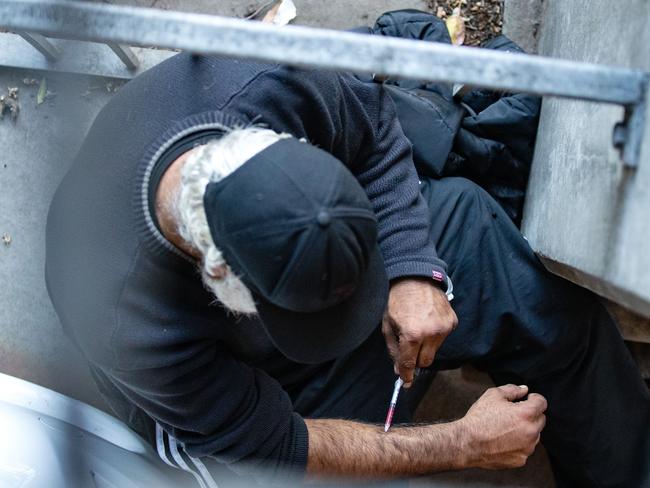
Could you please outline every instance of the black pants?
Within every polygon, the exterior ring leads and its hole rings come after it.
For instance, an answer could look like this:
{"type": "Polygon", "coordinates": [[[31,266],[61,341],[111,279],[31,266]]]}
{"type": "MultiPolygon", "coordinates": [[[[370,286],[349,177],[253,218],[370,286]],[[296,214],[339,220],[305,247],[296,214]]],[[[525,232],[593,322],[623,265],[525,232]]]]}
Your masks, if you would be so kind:
{"type": "MultiPolygon", "coordinates": [[[[650,487],[650,396],[611,318],[593,294],[547,272],[533,253],[526,241],[501,208],[485,191],[464,178],[445,178],[440,180],[423,180],[421,190],[431,209],[432,232],[440,256],[447,262],[454,285],[455,300],[451,303],[459,318],[459,326],[445,341],[433,365],[433,369],[452,369],[468,362],[489,373],[497,385],[509,382],[529,385],[531,391],[544,395],[548,399],[547,424],[541,439],[548,452],[558,487],[650,487]]],[[[296,398],[296,409],[309,416],[355,418],[371,422],[383,422],[395,377],[381,334],[378,330],[359,350],[337,363],[325,378],[314,384],[312,394],[296,398]]],[[[429,371],[399,398],[398,419],[408,422],[433,375],[429,371]]]]}

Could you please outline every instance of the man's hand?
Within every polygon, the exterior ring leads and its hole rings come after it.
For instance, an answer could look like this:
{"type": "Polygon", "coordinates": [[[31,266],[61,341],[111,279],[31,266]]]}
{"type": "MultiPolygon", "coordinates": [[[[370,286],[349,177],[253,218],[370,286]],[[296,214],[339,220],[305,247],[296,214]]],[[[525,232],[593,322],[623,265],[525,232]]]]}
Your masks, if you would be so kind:
{"type": "Polygon", "coordinates": [[[392,283],[390,290],[387,307],[383,320],[382,329],[389,351],[395,363],[395,371],[403,379],[406,389],[412,385],[415,367],[427,367],[431,365],[439,348],[444,340],[457,324],[457,318],[444,292],[431,281],[424,278],[405,278],[392,283]]]}
{"type": "Polygon", "coordinates": [[[546,419],[544,413],[547,407],[547,403],[543,396],[533,393],[529,395],[527,400],[514,403],[528,395],[528,388],[524,386],[505,385],[500,387],[488,389],[482,396],[469,410],[464,418],[459,421],[463,428],[466,446],[463,451],[466,456],[466,466],[487,469],[500,469],[522,467],[533,452],[540,439],[540,434],[545,425],[546,419]]]}

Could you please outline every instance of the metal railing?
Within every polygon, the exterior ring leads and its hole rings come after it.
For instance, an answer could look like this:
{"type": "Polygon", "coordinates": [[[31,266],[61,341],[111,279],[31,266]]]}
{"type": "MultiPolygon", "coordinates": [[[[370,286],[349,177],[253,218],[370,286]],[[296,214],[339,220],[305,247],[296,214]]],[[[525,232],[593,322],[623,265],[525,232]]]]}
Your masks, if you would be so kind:
{"type": "MultiPolygon", "coordinates": [[[[521,54],[452,46],[434,43],[295,26],[279,27],[263,23],[198,14],[79,2],[57,2],[33,0],[1,0],[0,5],[0,27],[20,34],[42,53],[44,58],[38,67],[42,69],[57,69],[57,64],[64,63],[65,51],[61,52],[44,36],[105,43],[117,54],[130,72],[137,72],[139,65],[135,52],[126,46],[152,46],[184,50],[204,54],[221,54],[277,62],[292,65],[371,73],[387,76],[463,84],[500,90],[515,91],[620,105],[625,107],[625,119],[614,128],[613,144],[621,150],[622,159],[628,167],[637,167],[644,128],[649,76],[646,72],[521,54]]],[[[0,66],[5,56],[0,50],[0,66]]]]}

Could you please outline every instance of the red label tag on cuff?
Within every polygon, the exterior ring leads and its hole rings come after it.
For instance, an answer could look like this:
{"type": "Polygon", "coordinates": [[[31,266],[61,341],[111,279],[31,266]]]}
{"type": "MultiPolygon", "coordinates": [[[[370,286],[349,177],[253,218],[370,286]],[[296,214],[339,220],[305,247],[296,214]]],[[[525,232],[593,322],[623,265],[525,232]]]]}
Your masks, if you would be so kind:
{"type": "Polygon", "coordinates": [[[432,278],[437,281],[442,282],[444,278],[444,275],[440,272],[436,270],[433,270],[432,273],[432,278]]]}

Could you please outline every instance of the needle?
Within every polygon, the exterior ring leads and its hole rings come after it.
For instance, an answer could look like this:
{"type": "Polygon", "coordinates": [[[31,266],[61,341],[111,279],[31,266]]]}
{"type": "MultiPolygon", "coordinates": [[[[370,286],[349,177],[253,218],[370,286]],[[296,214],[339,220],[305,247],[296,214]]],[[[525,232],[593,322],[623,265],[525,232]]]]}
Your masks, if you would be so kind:
{"type": "Polygon", "coordinates": [[[394,413],[399,393],[403,384],[403,380],[399,377],[395,382],[394,388],[387,415],[384,428],[384,431],[387,432],[391,426],[394,413]]]}

